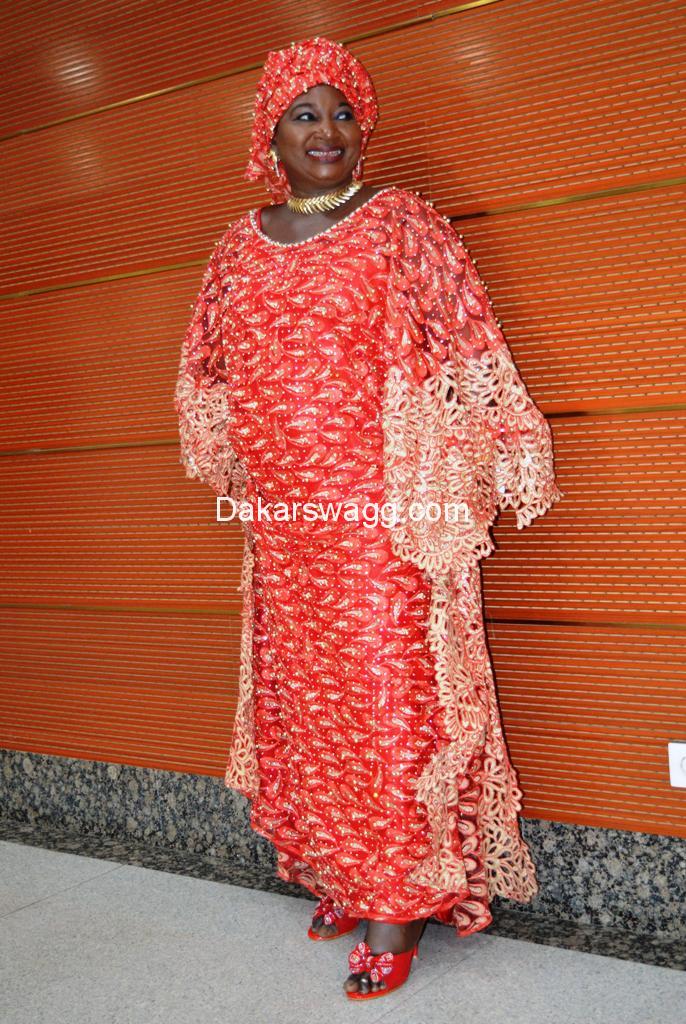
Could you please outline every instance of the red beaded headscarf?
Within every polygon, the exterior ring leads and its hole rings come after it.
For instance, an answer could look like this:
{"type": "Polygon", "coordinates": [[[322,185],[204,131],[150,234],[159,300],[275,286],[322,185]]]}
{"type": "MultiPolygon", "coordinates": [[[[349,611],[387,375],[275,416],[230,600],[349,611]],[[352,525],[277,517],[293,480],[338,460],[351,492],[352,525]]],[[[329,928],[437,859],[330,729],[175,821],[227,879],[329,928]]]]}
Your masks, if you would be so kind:
{"type": "Polygon", "coordinates": [[[295,98],[318,84],[327,84],[339,89],[350,103],[361,130],[361,157],[352,176],[358,181],[362,176],[362,165],[369,137],[378,119],[378,105],[372,81],[364,66],[343,45],[317,35],[278,51],[269,51],[256,92],[250,158],[243,177],[249,180],[262,180],[276,202],[283,202],[291,196],[288,180],[281,163],[275,168],[269,150],[276,126],[281,116],[295,98]]]}

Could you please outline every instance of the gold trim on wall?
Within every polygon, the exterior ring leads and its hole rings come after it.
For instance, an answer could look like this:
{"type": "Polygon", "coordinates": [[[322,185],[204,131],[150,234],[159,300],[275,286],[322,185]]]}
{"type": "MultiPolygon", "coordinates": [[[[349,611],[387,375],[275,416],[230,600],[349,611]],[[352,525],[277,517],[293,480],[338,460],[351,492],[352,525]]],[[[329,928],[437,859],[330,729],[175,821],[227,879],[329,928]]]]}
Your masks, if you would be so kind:
{"type": "MultiPolygon", "coordinates": [[[[197,605],[178,607],[171,607],[163,605],[148,605],[143,607],[132,604],[83,603],[2,601],[0,608],[9,610],[64,611],[76,611],[92,613],[157,615],[166,617],[170,614],[201,616],[210,615],[218,618],[227,617],[232,619],[241,617],[240,601],[233,607],[219,607],[212,605],[197,605]]],[[[686,624],[659,622],[648,622],[642,623],[607,620],[512,618],[484,615],[484,621],[488,624],[498,625],[547,626],[556,627],[612,629],[616,628],[646,633],[657,632],[683,632],[686,628],[686,624]]]]}
{"type": "Polygon", "coordinates": [[[181,606],[149,605],[142,607],[132,604],[120,604],[114,605],[106,604],[49,602],[43,603],[28,601],[0,602],[0,608],[18,610],[23,611],[29,609],[37,611],[74,611],[92,613],[117,613],[126,614],[157,615],[167,617],[172,614],[237,618],[241,616],[240,602],[233,608],[218,608],[212,605],[181,606]]]}
{"type": "MultiPolygon", "coordinates": [[[[122,450],[136,450],[158,448],[164,449],[178,445],[178,438],[172,439],[140,440],[120,442],[64,445],[51,447],[33,446],[0,450],[0,459],[7,457],[53,455],[61,453],[100,452],[122,450]]],[[[552,412],[544,413],[548,420],[562,420],[580,418],[605,418],[617,415],[643,415],[653,413],[673,413],[686,411],[686,403],[675,403],[670,405],[644,405],[625,407],[552,412]]]]}
{"type": "MultiPolygon", "coordinates": [[[[227,79],[262,67],[264,62],[260,61],[239,66],[231,71],[219,72],[160,89],[106,104],[59,118],[40,125],[19,129],[0,137],[0,143],[25,135],[35,133],[73,121],[102,113],[209,83],[215,81],[227,79]]],[[[356,34],[340,41],[345,45],[365,39],[388,34],[424,23],[428,23],[459,14],[468,10],[501,2],[501,0],[472,0],[472,2],[463,3],[444,10],[403,20],[386,27],[356,34]]]]}
{"type": "MultiPolygon", "coordinates": [[[[554,198],[485,209],[467,214],[455,215],[449,218],[451,223],[480,218],[497,216],[514,212],[522,212],[554,206],[561,206],[577,202],[586,202],[617,195],[628,195],[656,189],[686,185],[686,175],[680,177],[660,179],[653,182],[639,182],[635,184],[603,189],[554,198]]],[[[82,288],[113,281],[146,276],[199,266],[206,266],[207,258],[172,264],[162,265],[146,269],[100,276],[64,284],[59,284],[7,293],[0,293],[0,301],[18,300],[35,295],[57,291],[82,288]]]]}

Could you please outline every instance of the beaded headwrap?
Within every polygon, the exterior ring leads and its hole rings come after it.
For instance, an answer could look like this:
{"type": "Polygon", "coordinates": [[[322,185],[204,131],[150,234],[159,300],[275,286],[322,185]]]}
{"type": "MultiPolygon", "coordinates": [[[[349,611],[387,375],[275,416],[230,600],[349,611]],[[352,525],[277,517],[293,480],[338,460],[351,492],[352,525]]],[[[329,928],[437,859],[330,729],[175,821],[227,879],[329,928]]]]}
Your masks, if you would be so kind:
{"type": "Polygon", "coordinates": [[[276,168],[269,153],[275,129],[281,116],[295,98],[318,84],[327,84],[339,89],[350,103],[361,130],[361,147],[360,158],[353,173],[353,179],[360,180],[362,176],[362,165],[369,137],[378,119],[378,106],[375,91],[369,74],[359,60],[341,44],[321,36],[315,36],[278,51],[269,51],[256,92],[250,156],[244,175],[247,180],[262,180],[276,202],[283,202],[292,195],[286,174],[280,162],[276,168]]]}

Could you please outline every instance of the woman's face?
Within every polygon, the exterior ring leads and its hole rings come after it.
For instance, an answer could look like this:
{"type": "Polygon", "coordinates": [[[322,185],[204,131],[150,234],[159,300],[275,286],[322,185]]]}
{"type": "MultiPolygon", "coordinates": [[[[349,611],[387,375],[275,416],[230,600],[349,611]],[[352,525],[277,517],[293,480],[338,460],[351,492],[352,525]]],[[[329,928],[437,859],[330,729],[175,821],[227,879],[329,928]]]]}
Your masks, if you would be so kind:
{"type": "Polygon", "coordinates": [[[352,180],[352,173],[361,153],[361,130],[354,116],[352,108],[341,91],[327,84],[320,84],[295,98],[282,115],[274,132],[273,145],[285,169],[290,187],[295,194],[306,195],[321,194],[349,184],[352,180]]]}

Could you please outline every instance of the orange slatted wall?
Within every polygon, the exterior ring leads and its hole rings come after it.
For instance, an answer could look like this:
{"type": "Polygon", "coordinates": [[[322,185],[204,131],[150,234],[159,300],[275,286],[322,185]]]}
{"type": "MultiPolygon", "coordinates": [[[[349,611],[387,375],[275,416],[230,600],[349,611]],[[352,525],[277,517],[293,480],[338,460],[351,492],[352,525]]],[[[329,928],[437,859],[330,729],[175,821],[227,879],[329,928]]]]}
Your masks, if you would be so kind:
{"type": "Polygon", "coordinates": [[[666,742],[686,738],[684,606],[685,319],[684,297],[686,105],[678,83],[683,82],[686,12],[679,0],[487,0],[451,7],[434,2],[184,2],[22,1],[0,11],[0,59],[6,104],[2,113],[0,429],[3,523],[1,745],[14,749],[219,775],[224,767],[236,697],[241,527],[214,524],[213,492],[182,475],[172,400],[181,340],[211,247],[230,221],[267,197],[243,180],[255,83],[266,51],[318,32],[347,42],[374,74],[383,113],[366,164],[367,181],[419,189],[452,219],[478,262],[524,378],[553,427],[563,502],[519,534],[507,513],[495,529],[500,552],[483,563],[488,627],[509,745],[524,788],[526,816],[686,837],[686,791],[669,787],[666,742]]]}

